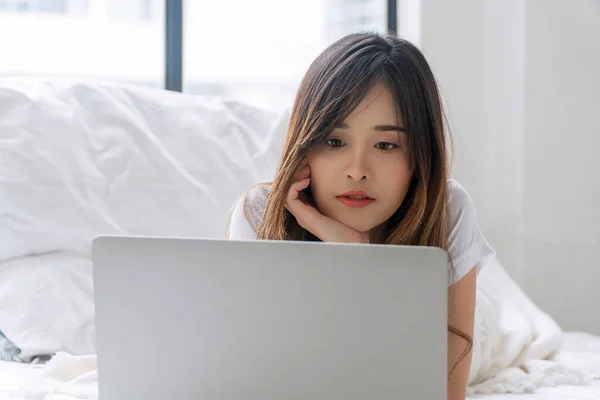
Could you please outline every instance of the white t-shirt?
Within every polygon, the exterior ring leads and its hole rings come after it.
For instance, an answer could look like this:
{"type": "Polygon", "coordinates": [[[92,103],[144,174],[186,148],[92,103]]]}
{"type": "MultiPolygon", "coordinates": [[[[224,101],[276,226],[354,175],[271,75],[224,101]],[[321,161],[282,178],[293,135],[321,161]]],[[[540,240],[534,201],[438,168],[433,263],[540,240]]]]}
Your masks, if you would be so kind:
{"type": "MultiPolygon", "coordinates": [[[[449,197],[449,215],[450,221],[448,243],[448,253],[452,262],[449,266],[448,273],[448,282],[449,286],[466,275],[473,267],[477,268],[477,272],[487,263],[495,257],[495,253],[484,237],[477,222],[475,207],[467,191],[457,182],[451,179],[448,181],[449,197]],[[452,264],[454,268],[454,274],[452,270],[452,264]]],[[[252,189],[237,203],[232,212],[229,233],[230,239],[245,240],[253,240],[258,237],[252,226],[257,226],[263,215],[270,187],[263,185],[252,189]],[[251,225],[245,216],[244,207],[244,201],[246,205],[246,211],[253,224],[251,225]]]]}

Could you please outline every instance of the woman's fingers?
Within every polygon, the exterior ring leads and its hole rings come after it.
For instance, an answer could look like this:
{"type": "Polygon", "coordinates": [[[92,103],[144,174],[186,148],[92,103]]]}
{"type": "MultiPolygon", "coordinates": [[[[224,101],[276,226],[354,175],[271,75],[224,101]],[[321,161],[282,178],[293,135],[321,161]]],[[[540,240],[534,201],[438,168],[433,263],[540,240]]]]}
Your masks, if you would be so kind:
{"type": "Polygon", "coordinates": [[[310,177],[310,168],[307,164],[297,170],[293,177],[293,182],[297,182],[310,177]]]}
{"type": "Polygon", "coordinates": [[[310,185],[311,179],[307,176],[306,178],[296,181],[291,185],[286,198],[285,207],[296,219],[299,225],[319,238],[323,241],[362,243],[368,242],[368,233],[360,233],[330,218],[326,217],[322,214],[314,207],[304,201],[303,191],[310,185]]]}
{"type": "Polygon", "coordinates": [[[294,201],[299,200],[300,191],[301,192],[307,188],[310,184],[310,178],[307,178],[300,180],[292,184],[288,193],[288,198],[287,196],[288,201],[294,201]]]}
{"type": "Polygon", "coordinates": [[[305,157],[293,177],[293,182],[288,192],[285,207],[294,215],[299,225],[321,238],[320,232],[321,228],[327,228],[327,224],[323,224],[325,217],[315,208],[309,204],[305,203],[306,198],[302,192],[309,187],[311,180],[311,170],[305,157]]]}
{"type": "Polygon", "coordinates": [[[314,212],[318,213],[318,211],[303,201],[302,191],[306,189],[310,184],[310,178],[307,178],[292,184],[288,193],[285,206],[294,216],[300,225],[306,229],[311,230],[307,225],[315,218],[314,212]]]}

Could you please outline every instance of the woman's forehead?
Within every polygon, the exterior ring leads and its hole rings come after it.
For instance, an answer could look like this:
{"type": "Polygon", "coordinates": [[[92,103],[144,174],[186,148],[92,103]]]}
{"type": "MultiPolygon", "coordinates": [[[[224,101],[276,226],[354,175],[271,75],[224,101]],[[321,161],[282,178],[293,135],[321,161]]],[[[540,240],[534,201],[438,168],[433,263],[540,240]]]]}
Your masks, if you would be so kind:
{"type": "Polygon", "coordinates": [[[394,124],[398,123],[402,124],[402,119],[397,104],[393,95],[386,85],[382,83],[376,83],[367,93],[352,112],[348,116],[343,122],[347,125],[358,124],[362,122],[374,121],[380,124],[394,124]]]}

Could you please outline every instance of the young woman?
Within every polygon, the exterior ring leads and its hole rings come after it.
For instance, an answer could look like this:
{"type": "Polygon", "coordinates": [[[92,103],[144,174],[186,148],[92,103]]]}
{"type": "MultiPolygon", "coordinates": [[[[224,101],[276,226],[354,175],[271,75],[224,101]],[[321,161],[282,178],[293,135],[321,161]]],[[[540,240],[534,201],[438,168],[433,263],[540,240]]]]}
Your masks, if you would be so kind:
{"type": "Polygon", "coordinates": [[[399,38],[368,33],[349,35],[332,44],[312,63],[299,88],[294,104],[281,160],[274,181],[249,189],[233,211],[228,234],[231,239],[299,240],[441,247],[448,252],[448,400],[464,399],[470,369],[477,271],[495,255],[479,229],[473,204],[468,194],[456,181],[449,179],[449,157],[443,109],[435,78],[423,55],[416,47],[399,38]]]}

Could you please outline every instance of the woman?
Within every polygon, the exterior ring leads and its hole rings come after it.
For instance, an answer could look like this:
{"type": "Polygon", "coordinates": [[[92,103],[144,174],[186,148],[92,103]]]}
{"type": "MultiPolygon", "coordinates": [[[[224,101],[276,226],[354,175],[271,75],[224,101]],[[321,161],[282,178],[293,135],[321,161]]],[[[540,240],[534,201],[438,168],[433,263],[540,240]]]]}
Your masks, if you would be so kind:
{"type": "Polygon", "coordinates": [[[395,37],[367,33],[346,36],[330,46],[312,63],[301,84],[296,97],[280,164],[273,182],[251,188],[234,209],[229,229],[230,239],[299,240],[425,246],[436,246],[448,251],[448,400],[465,399],[470,366],[475,303],[476,273],[495,255],[478,228],[474,207],[468,194],[456,181],[449,179],[449,157],[442,105],[434,76],[422,53],[408,42],[395,37]]]}

